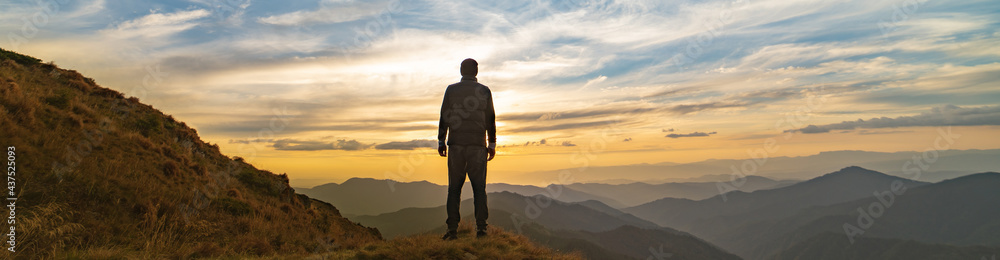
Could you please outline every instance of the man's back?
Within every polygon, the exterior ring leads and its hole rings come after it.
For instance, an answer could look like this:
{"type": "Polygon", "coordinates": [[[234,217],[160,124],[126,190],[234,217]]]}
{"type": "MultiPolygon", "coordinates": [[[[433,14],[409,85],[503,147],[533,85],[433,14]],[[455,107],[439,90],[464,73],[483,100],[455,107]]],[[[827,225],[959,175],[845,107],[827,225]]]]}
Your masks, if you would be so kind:
{"type": "Polygon", "coordinates": [[[487,142],[496,143],[495,113],[490,89],[484,85],[478,83],[474,77],[463,77],[462,81],[448,86],[445,93],[441,111],[441,121],[439,125],[439,140],[444,140],[446,135],[450,131],[447,141],[447,145],[469,145],[486,146],[487,142]]]}

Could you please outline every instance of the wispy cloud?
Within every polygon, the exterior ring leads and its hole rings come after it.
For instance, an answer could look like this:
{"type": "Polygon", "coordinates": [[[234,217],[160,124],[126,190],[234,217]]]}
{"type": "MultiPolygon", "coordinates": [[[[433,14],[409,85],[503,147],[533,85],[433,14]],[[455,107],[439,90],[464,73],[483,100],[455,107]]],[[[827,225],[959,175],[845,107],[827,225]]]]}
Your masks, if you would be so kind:
{"type": "Polygon", "coordinates": [[[212,13],[203,9],[197,9],[186,11],[180,11],[172,13],[152,13],[136,19],[123,22],[112,28],[102,31],[109,36],[122,38],[137,37],[142,37],[149,38],[169,35],[190,29],[198,25],[194,21],[208,16],[212,13]]]}
{"type": "Polygon", "coordinates": [[[942,107],[936,107],[927,112],[912,116],[901,116],[894,118],[884,117],[876,118],[872,118],[868,120],[860,119],[853,121],[845,121],[838,123],[822,125],[810,125],[801,129],[786,130],[786,132],[799,132],[808,134],[823,133],[827,133],[833,130],[853,130],[859,128],[891,128],[921,126],[966,126],[989,125],[1000,125],[1000,106],[966,107],[966,108],[950,105],[942,107]]]}
{"type": "Polygon", "coordinates": [[[707,132],[709,133],[703,132],[694,132],[686,134],[669,134],[664,137],[667,137],[672,138],[693,137],[707,137],[714,134],[718,133],[713,131],[714,132],[707,132]]]}
{"type": "Polygon", "coordinates": [[[342,139],[330,142],[324,141],[303,140],[287,139],[281,139],[273,142],[272,147],[276,150],[299,151],[339,150],[343,150],[354,151],[367,149],[373,146],[375,144],[368,144],[360,142],[356,140],[350,140],[342,139]]]}
{"type": "Polygon", "coordinates": [[[438,146],[438,142],[435,140],[420,139],[420,140],[401,141],[397,141],[380,144],[375,146],[376,149],[385,150],[411,150],[419,148],[435,148],[438,146]]]}
{"type": "Polygon", "coordinates": [[[400,2],[386,1],[353,1],[331,0],[322,0],[319,7],[315,10],[307,11],[306,10],[277,15],[262,17],[256,21],[266,24],[290,26],[307,26],[313,24],[337,23],[355,21],[366,17],[375,15],[380,12],[398,8],[400,2]]]}

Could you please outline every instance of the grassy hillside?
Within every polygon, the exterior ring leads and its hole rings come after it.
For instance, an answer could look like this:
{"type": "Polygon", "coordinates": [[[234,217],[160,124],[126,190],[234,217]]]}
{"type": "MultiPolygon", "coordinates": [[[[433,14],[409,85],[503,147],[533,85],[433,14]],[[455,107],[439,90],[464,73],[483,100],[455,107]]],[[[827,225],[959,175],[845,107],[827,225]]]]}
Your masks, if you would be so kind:
{"type": "Polygon", "coordinates": [[[381,240],[379,232],[356,224],[342,218],[334,206],[295,193],[288,185],[288,177],[257,169],[238,158],[232,159],[221,154],[217,146],[200,140],[195,130],[134,98],[126,98],[119,92],[98,86],[94,81],[72,70],[65,70],[3,50],[0,71],[0,145],[15,147],[19,196],[16,227],[20,234],[15,256],[154,257],[178,257],[234,255],[308,254],[312,249],[332,246],[350,248],[381,240]]]}
{"type": "MultiPolygon", "coordinates": [[[[135,98],[126,98],[119,92],[98,86],[95,81],[71,70],[64,70],[30,57],[0,50],[0,127],[0,147],[16,149],[17,251],[8,255],[16,259],[61,258],[105,259],[222,257],[227,258],[298,258],[320,254],[333,254],[358,256],[389,254],[388,248],[413,246],[400,252],[421,251],[431,255],[438,251],[447,256],[461,245],[438,246],[437,241],[418,237],[385,242],[377,229],[362,226],[342,217],[335,206],[296,193],[288,184],[288,176],[257,169],[240,158],[230,158],[220,153],[218,146],[201,141],[195,130],[135,98]]],[[[501,235],[494,242],[495,251],[474,251],[487,256],[491,252],[515,253],[530,258],[568,258],[534,246],[517,236],[501,235]]]]}
{"type": "Polygon", "coordinates": [[[489,227],[487,238],[476,238],[474,232],[474,224],[462,221],[459,226],[458,233],[459,239],[452,241],[444,241],[440,239],[441,233],[421,234],[393,239],[383,243],[373,244],[362,248],[321,255],[335,259],[478,259],[582,259],[582,255],[578,253],[567,254],[555,252],[551,249],[535,245],[525,236],[517,235],[496,227],[489,227]]]}

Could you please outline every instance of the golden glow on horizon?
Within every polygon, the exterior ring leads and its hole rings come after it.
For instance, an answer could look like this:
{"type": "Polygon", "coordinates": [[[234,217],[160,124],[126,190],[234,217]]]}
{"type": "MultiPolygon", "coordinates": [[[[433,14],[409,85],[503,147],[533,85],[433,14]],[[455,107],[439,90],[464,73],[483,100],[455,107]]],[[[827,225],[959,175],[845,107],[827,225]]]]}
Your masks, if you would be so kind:
{"type": "MultiPolygon", "coordinates": [[[[490,164],[490,181],[520,184],[541,184],[519,181],[518,175],[531,172],[575,168],[580,167],[570,159],[572,155],[588,148],[597,156],[589,162],[589,166],[608,166],[663,162],[686,163],[701,161],[707,159],[746,159],[748,150],[762,147],[765,138],[775,138],[780,149],[769,157],[814,155],[820,152],[840,150],[860,150],[882,152],[912,151],[919,152],[932,147],[938,131],[936,127],[912,127],[893,131],[908,131],[903,133],[860,135],[856,133],[796,134],[787,139],[781,134],[766,135],[770,137],[733,140],[739,136],[714,135],[709,137],[666,138],[659,134],[635,135],[630,143],[619,140],[606,140],[606,150],[598,150],[599,146],[587,147],[588,142],[581,142],[576,146],[561,146],[557,145],[537,146],[512,145],[498,148],[498,155],[490,164]]],[[[305,183],[296,181],[295,185],[307,187],[330,182],[340,182],[353,177],[415,181],[425,180],[443,185],[446,181],[446,159],[438,156],[435,150],[427,148],[407,151],[384,150],[342,151],[277,151],[261,146],[250,162],[261,168],[278,173],[288,173],[290,179],[313,180],[305,183]]],[[[948,149],[992,149],[1000,146],[1000,139],[995,138],[997,127],[967,127],[953,127],[952,132],[963,135],[948,149]]],[[[233,144],[222,143],[221,147],[224,154],[232,156],[246,156],[237,152],[233,144]]],[[[595,136],[579,140],[595,140],[601,140],[595,136]]],[[[698,176],[664,176],[668,177],[685,178],[698,176]]]]}

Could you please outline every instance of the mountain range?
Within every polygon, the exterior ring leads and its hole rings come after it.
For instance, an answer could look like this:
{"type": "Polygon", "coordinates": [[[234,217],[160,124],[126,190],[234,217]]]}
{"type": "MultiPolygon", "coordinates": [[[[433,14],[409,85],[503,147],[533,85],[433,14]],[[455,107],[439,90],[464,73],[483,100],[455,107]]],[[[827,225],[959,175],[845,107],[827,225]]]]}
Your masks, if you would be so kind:
{"type": "MultiPolygon", "coordinates": [[[[968,255],[994,251],[1000,247],[1000,207],[1000,174],[991,172],[968,175],[935,183],[911,180],[855,166],[851,166],[797,183],[781,183],[773,188],[750,191],[733,191],[703,199],[663,198],[632,207],[612,206],[597,199],[565,203],[546,194],[527,195],[510,192],[490,193],[491,224],[510,230],[517,230],[546,245],[560,250],[579,251],[592,258],[645,258],[637,251],[650,252],[647,246],[644,251],[629,238],[652,236],[660,232],[671,234],[670,238],[689,237],[716,250],[701,249],[696,252],[734,253],[745,259],[809,259],[813,256],[828,255],[824,250],[841,252],[825,259],[904,259],[912,254],[894,251],[892,247],[919,250],[929,256],[946,257],[951,254],[968,255]]],[[[427,208],[407,208],[391,213],[351,217],[363,224],[379,227],[387,237],[432,232],[443,232],[444,206],[427,208]]],[[[642,193],[638,187],[672,187],[649,184],[572,184],[562,187],[579,193],[575,197],[586,197],[587,192],[607,192],[593,197],[611,198],[616,202],[642,193]]],[[[557,186],[545,187],[517,186],[522,192],[552,189],[557,186]]],[[[471,201],[465,199],[462,209],[466,219],[471,218],[471,201]]],[[[672,251],[679,248],[664,246],[672,251]]]]}
{"type": "MultiPolygon", "coordinates": [[[[666,228],[617,210],[595,200],[573,203],[563,202],[540,195],[526,196],[510,192],[488,193],[488,204],[490,212],[489,224],[522,234],[544,245],[567,252],[580,252],[590,259],[646,259],[652,247],[656,253],[667,252],[674,255],[674,259],[737,259],[739,258],[689,234],[672,229],[666,228]]],[[[362,224],[377,227],[389,238],[429,232],[435,234],[444,233],[445,210],[444,206],[429,208],[409,208],[394,212],[371,216],[356,216],[351,218],[362,224]]],[[[473,220],[471,199],[462,200],[460,210],[465,220],[473,220]]]]}
{"type": "MultiPolygon", "coordinates": [[[[432,207],[444,205],[448,186],[434,184],[426,181],[410,182],[401,182],[364,178],[352,178],[340,184],[334,183],[325,184],[310,188],[296,188],[297,192],[335,204],[345,216],[370,215],[393,212],[407,207],[432,207]],[[362,196],[365,200],[357,200],[362,196]]],[[[488,183],[487,192],[496,192],[507,191],[527,196],[543,195],[564,202],[578,202],[594,200],[615,208],[621,208],[637,205],[667,197],[678,198],[701,199],[720,194],[720,190],[717,182],[685,182],[656,184],[638,183],[616,184],[588,183],[577,183],[566,185],[549,185],[545,187],[499,183],[488,183]]],[[[787,186],[794,181],[779,181],[757,176],[746,176],[746,182],[737,190],[750,191],[787,186]]],[[[463,198],[471,198],[471,187],[464,184],[462,194],[463,198]]]]}
{"type": "MultiPolygon", "coordinates": [[[[734,176],[753,175],[779,180],[805,180],[817,177],[823,173],[833,172],[846,166],[854,165],[896,176],[906,176],[902,166],[913,160],[914,156],[921,156],[923,151],[883,152],[844,150],[820,152],[814,155],[790,157],[760,157],[756,159],[713,159],[690,163],[666,163],[607,166],[589,166],[586,171],[578,172],[574,171],[573,179],[577,182],[588,183],[608,183],[619,184],[631,182],[641,182],[655,184],[670,182],[727,182],[734,176]],[[734,174],[733,168],[741,169],[749,161],[757,166],[754,171],[734,174]],[[684,181],[683,178],[693,179],[693,181],[684,181]]],[[[944,150],[936,151],[938,156],[931,168],[922,169],[921,181],[934,182],[980,172],[994,171],[1000,168],[1000,153],[1000,149],[984,150],[944,150]]],[[[553,180],[558,180],[559,174],[567,169],[559,169],[548,171],[534,171],[521,174],[513,178],[524,183],[549,183],[553,180]]]]}
{"type": "MultiPolygon", "coordinates": [[[[673,227],[696,235],[746,259],[772,259],[783,251],[824,233],[838,233],[844,241],[850,242],[862,238],[875,237],[917,241],[932,244],[1000,246],[1000,209],[994,205],[1000,205],[1000,176],[996,173],[979,173],[937,183],[919,182],[888,175],[858,167],[850,167],[787,187],[748,193],[738,192],[703,200],[664,199],[622,210],[661,225],[673,227]]],[[[801,251],[820,247],[799,247],[801,251]]],[[[805,254],[818,252],[799,252],[805,254]]]]}

